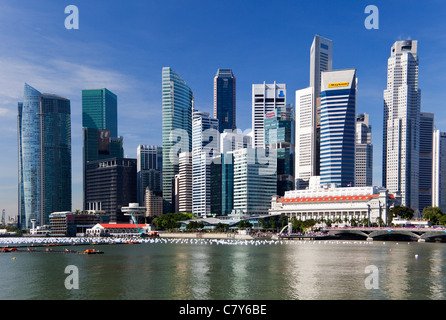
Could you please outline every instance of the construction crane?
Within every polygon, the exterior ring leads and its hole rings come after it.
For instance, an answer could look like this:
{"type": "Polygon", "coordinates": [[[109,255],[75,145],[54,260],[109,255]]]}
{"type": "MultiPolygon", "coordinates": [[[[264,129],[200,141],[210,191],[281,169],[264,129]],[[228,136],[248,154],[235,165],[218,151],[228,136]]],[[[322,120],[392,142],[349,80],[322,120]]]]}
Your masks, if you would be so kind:
{"type": "Polygon", "coordinates": [[[146,213],[146,208],[144,207],[139,207],[139,203],[130,203],[128,207],[122,207],[121,210],[124,214],[124,215],[131,216],[133,222],[136,226],[136,228],[141,237],[145,235],[144,231],[140,229],[136,218],[135,215],[140,216],[144,215],[145,211],[146,213]]]}

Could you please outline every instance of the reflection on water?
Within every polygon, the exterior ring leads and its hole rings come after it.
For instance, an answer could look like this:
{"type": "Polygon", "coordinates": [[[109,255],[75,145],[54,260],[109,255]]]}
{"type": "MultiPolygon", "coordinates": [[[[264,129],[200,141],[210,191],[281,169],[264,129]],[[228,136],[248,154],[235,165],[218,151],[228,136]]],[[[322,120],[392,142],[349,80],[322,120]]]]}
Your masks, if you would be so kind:
{"type": "Polygon", "coordinates": [[[181,243],[164,242],[133,245],[101,245],[100,250],[105,251],[104,255],[94,255],[19,253],[0,254],[0,283],[5,290],[0,290],[0,299],[149,299],[154,300],[193,299],[260,300],[371,299],[444,299],[446,280],[443,276],[445,263],[446,247],[444,243],[385,242],[337,241],[256,241],[224,244],[211,241],[181,243]],[[67,290],[63,284],[67,275],[64,271],[67,265],[76,265],[79,270],[79,290],[67,290]],[[364,271],[370,264],[378,269],[378,289],[367,289],[364,282],[369,274],[364,271]]]}

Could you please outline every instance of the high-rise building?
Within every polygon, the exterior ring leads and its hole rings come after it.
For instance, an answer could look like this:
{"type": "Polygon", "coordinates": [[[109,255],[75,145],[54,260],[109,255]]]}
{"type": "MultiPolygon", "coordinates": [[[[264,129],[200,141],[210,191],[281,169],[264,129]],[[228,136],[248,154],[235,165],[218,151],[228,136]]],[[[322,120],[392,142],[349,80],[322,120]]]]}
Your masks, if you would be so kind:
{"type": "Polygon", "coordinates": [[[177,194],[178,198],[178,212],[187,213],[193,213],[193,189],[192,158],[192,152],[182,152],[179,156],[179,165],[178,184],[178,190],[177,194]]]}
{"type": "Polygon", "coordinates": [[[161,190],[162,176],[161,172],[162,168],[162,147],[158,146],[150,145],[139,145],[137,148],[137,169],[138,197],[137,199],[140,206],[144,206],[144,197],[146,193],[146,189],[148,188],[156,194],[161,196],[161,190]]]}
{"type": "Polygon", "coordinates": [[[181,77],[170,67],[164,67],[162,70],[162,115],[163,167],[162,171],[163,175],[163,185],[162,190],[164,205],[163,213],[168,213],[175,210],[172,195],[175,175],[179,173],[179,154],[182,152],[190,152],[192,149],[192,123],[193,95],[192,91],[181,77]]]}
{"type": "Polygon", "coordinates": [[[285,191],[293,190],[295,186],[294,177],[294,105],[288,105],[285,107],[279,107],[274,110],[265,114],[264,124],[265,136],[265,143],[267,148],[275,151],[277,155],[277,195],[281,196],[285,195],[285,191]]]}
{"type": "Polygon", "coordinates": [[[265,148],[264,118],[266,113],[272,112],[277,108],[286,106],[286,84],[278,84],[275,82],[272,84],[266,84],[265,82],[262,84],[252,84],[252,119],[253,141],[253,148],[265,148]]]}
{"type": "Polygon", "coordinates": [[[110,222],[115,223],[123,222],[128,220],[121,211],[121,207],[126,207],[131,203],[135,203],[137,199],[137,173],[136,175],[137,160],[128,158],[111,158],[103,160],[89,161],[86,166],[86,203],[87,205],[86,210],[101,210],[110,216],[110,222]]]}
{"type": "Polygon", "coordinates": [[[218,119],[211,118],[209,113],[204,112],[194,111],[193,115],[192,132],[192,170],[193,192],[193,214],[196,216],[205,216],[211,212],[211,208],[210,167],[212,160],[212,158],[218,154],[220,149],[219,144],[219,136],[218,119]]]}
{"type": "Polygon", "coordinates": [[[236,79],[231,69],[218,69],[216,76],[214,78],[214,118],[219,120],[219,131],[229,130],[232,131],[236,129],[236,79]]]}
{"type": "Polygon", "coordinates": [[[365,113],[357,116],[356,121],[356,141],[355,182],[355,187],[360,187],[373,186],[373,149],[371,133],[372,128],[369,122],[369,115],[365,113]]]}
{"type": "Polygon", "coordinates": [[[420,141],[419,148],[419,210],[421,214],[424,208],[432,206],[432,187],[433,179],[432,181],[433,171],[433,150],[434,122],[434,113],[423,113],[420,114],[420,121],[419,132],[420,136],[419,141],[420,141]]]}
{"type": "Polygon", "coordinates": [[[86,167],[88,162],[92,161],[103,160],[111,158],[122,158],[124,153],[123,148],[123,137],[118,137],[117,102],[117,96],[106,88],[100,89],[88,89],[82,90],[82,109],[83,153],[83,190],[84,210],[87,209],[86,178],[86,167]]]}
{"type": "Polygon", "coordinates": [[[393,194],[397,193],[401,195],[401,205],[410,207],[417,212],[419,208],[419,143],[420,107],[421,92],[418,86],[418,71],[417,40],[412,40],[394,42],[391,51],[391,55],[388,60],[387,77],[387,87],[384,91],[383,144],[383,185],[393,194]]]}
{"type": "Polygon", "coordinates": [[[296,189],[306,189],[309,185],[310,177],[315,176],[317,171],[316,134],[316,110],[314,106],[314,87],[308,87],[308,88],[297,90],[295,100],[296,104],[295,109],[295,185],[296,189]]]}
{"type": "Polygon", "coordinates": [[[326,71],[332,71],[333,49],[332,40],[324,38],[318,35],[315,35],[310,51],[310,87],[314,87],[314,97],[315,95],[314,103],[316,103],[316,99],[321,96],[321,72],[326,71]]]}
{"type": "Polygon", "coordinates": [[[442,212],[446,212],[446,132],[442,132],[439,130],[435,130],[433,137],[433,154],[432,195],[432,206],[440,208],[442,212]]]}
{"type": "MultiPolygon", "coordinates": [[[[320,125],[321,87],[321,73],[324,71],[331,71],[333,68],[333,47],[332,40],[316,35],[315,34],[310,50],[310,83],[309,87],[313,88],[313,96],[312,100],[313,104],[313,111],[315,119],[314,137],[315,141],[314,150],[310,151],[315,154],[310,156],[315,159],[314,170],[313,175],[320,176],[320,125]]],[[[295,187],[303,188],[308,186],[308,179],[305,177],[302,185],[295,187]]],[[[307,175],[308,167],[306,168],[305,174],[307,175]]],[[[307,93],[300,93],[306,95],[307,93]]]]}
{"type": "Polygon", "coordinates": [[[227,131],[220,133],[220,153],[225,153],[239,149],[244,148],[252,148],[252,139],[250,135],[235,131],[227,131]]]}
{"type": "Polygon", "coordinates": [[[18,147],[19,163],[18,170],[19,210],[20,228],[27,229],[31,227],[31,219],[35,219],[37,225],[49,225],[49,216],[52,212],[63,211],[71,211],[72,202],[71,187],[71,121],[70,100],[59,95],[42,93],[25,83],[24,92],[24,100],[18,104],[18,147]]]}
{"type": "Polygon", "coordinates": [[[230,151],[224,154],[220,154],[213,158],[211,165],[211,213],[218,215],[228,215],[232,212],[233,208],[234,182],[233,157],[233,153],[230,151]]]}
{"type": "Polygon", "coordinates": [[[251,214],[267,214],[271,206],[271,199],[277,192],[277,158],[275,150],[259,148],[255,149],[251,148],[244,148],[232,152],[233,156],[233,177],[234,181],[233,188],[233,211],[242,215],[251,214]]]}
{"type": "Polygon", "coordinates": [[[327,71],[322,72],[321,113],[320,168],[321,184],[335,184],[341,187],[354,186],[355,180],[355,134],[356,112],[356,69],[343,69],[345,70],[327,71]]]}

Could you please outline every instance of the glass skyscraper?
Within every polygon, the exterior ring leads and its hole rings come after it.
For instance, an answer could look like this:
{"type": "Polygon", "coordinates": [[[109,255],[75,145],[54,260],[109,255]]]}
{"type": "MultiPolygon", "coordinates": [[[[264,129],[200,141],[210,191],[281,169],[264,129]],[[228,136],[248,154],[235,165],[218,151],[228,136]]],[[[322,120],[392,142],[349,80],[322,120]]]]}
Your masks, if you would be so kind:
{"type": "Polygon", "coordinates": [[[88,162],[113,158],[123,158],[123,137],[118,137],[117,104],[117,96],[106,88],[100,89],[88,89],[82,90],[82,115],[83,137],[83,168],[84,184],[83,188],[84,198],[84,210],[91,206],[87,203],[86,184],[87,184],[86,169],[88,162]]]}
{"type": "Polygon", "coordinates": [[[163,67],[162,72],[162,115],[163,167],[163,184],[162,188],[164,205],[163,212],[168,213],[174,211],[173,192],[175,175],[179,173],[179,154],[182,152],[190,152],[192,148],[192,121],[193,95],[192,91],[181,77],[170,67],[163,67]]]}
{"type": "Polygon", "coordinates": [[[320,168],[321,176],[320,180],[321,184],[334,184],[340,187],[354,186],[355,180],[355,139],[356,117],[356,69],[345,69],[341,70],[322,72],[321,103],[321,119],[320,168]]]}
{"type": "Polygon", "coordinates": [[[231,69],[218,69],[216,76],[214,78],[214,119],[218,119],[220,132],[224,132],[224,130],[228,130],[232,131],[236,129],[236,79],[231,69]]]}
{"type": "Polygon", "coordinates": [[[30,228],[32,219],[36,219],[36,225],[49,225],[49,216],[52,212],[63,211],[70,211],[72,203],[71,188],[71,121],[70,100],[57,95],[41,93],[25,83],[24,94],[24,100],[18,104],[18,150],[19,160],[18,177],[19,199],[19,223],[21,228],[26,229],[30,228]]]}

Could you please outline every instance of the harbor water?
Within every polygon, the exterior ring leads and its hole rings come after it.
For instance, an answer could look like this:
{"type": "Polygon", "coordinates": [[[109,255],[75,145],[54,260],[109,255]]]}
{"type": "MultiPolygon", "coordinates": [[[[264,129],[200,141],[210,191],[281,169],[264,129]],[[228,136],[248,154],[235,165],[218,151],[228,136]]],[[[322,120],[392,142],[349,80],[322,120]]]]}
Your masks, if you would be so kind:
{"type": "MultiPolygon", "coordinates": [[[[298,240],[166,239],[148,239],[135,243],[72,245],[61,242],[56,250],[84,250],[88,248],[100,250],[105,254],[88,255],[64,253],[52,254],[43,253],[12,252],[0,254],[0,282],[2,286],[0,299],[29,300],[246,300],[407,300],[440,300],[446,297],[446,279],[444,275],[446,267],[446,243],[429,243],[382,241],[298,240]],[[76,288],[66,286],[69,279],[76,281],[76,288]]],[[[13,246],[14,239],[0,239],[0,246],[13,246]]],[[[14,243],[23,247],[24,243],[14,243]]]]}

